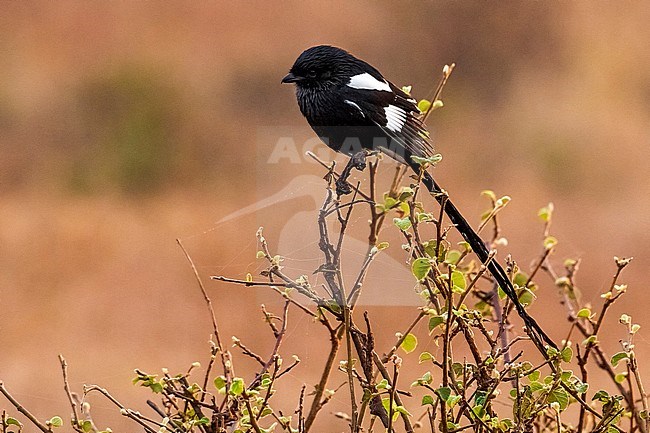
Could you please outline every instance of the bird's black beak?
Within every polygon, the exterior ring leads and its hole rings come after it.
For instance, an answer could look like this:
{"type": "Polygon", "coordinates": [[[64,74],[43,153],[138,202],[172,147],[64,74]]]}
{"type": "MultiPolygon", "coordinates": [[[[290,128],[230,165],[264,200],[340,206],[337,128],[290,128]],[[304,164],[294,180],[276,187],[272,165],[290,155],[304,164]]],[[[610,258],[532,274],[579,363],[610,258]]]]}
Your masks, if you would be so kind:
{"type": "Polygon", "coordinates": [[[302,78],[302,77],[297,76],[290,72],[282,79],[281,83],[295,83],[303,79],[302,78]]]}

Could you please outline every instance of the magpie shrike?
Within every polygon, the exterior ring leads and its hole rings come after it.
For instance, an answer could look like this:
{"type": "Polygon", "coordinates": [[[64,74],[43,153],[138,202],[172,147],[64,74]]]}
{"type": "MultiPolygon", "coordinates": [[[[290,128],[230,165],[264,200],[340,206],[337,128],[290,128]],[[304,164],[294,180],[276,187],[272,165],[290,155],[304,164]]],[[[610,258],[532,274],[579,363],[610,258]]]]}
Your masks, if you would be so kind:
{"type": "MultiPolygon", "coordinates": [[[[350,193],[350,188],[346,181],[352,167],[364,169],[363,150],[378,150],[407,165],[419,175],[421,171],[420,165],[413,157],[428,158],[433,156],[433,148],[416,102],[412,97],[385,79],[377,69],[340,48],[322,45],[309,48],[299,56],[281,83],[295,83],[297,100],[300,110],[312,128],[325,144],[335,151],[344,153],[352,157],[351,162],[343,172],[337,184],[337,192],[350,193]]],[[[421,180],[430,193],[444,206],[444,210],[454,225],[511,300],[529,330],[538,337],[537,346],[542,350],[541,341],[556,347],[554,343],[526,311],[519,301],[515,290],[505,271],[496,260],[489,260],[489,252],[482,240],[450,200],[444,198],[441,188],[429,173],[424,170],[421,180]]]]}

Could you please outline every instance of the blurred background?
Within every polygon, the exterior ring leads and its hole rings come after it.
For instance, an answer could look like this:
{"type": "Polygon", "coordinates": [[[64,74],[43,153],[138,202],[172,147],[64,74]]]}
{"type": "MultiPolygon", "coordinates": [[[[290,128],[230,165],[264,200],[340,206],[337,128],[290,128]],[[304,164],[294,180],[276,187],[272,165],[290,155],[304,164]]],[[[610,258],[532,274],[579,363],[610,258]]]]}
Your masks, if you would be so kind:
{"type": "MultiPolygon", "coordinates": [[[[131,386],[132,369],[184,371],[193,361],[207,362],[210,321],[192,271],[176,242],[180,238],[196,263],[215,305],[223,339],[235,335],[264,355],[273,345],[263,334],[259,302],[275,310],[280,300],[261,291],[209,281],[209,275],[243,276],[260,270],[254,232],[263,224],[271,247],[298,259],[286,263],[289,274],[310,273],[319,258],[314,236],[315,212],[323,196],[322,167],[305,161],[302,152],[311,135],[298,111],[292,89],[279,82],[303,48],[324,43],[341,46],[373,64],[398,85],[413,85],[413,96],[425,98],[435,86],[443,64],[455,62],[457,66],[442,96],[446,106],[428,119],[437,150],[445,156],[435,175],[474,224],[489,204],[479,193],[486,188],[514,198],[500,218],[509,244],[500,250],[500,258],[511,252],[525,270],[541,251],[542,227],[536,212],[552,200],[556,207],[552,232],[560,241],[552,261],[559,270],[565,258],[582,259],[577,281],[585,301],[600,306],[599,294],[609,286],[614,269],[613,255],[636,257],[621,279],[630,285],[629,293],[611,309],[611,324],[603,343],[608,353],[617,352],[625,330],[615,321],[624,310],[643,326],[636,345],[646,379],[650,374],[645,274],[650,264],[650,49],[650,3],[550,2],[385,2],[78,2],[4,2],[0,25],[0,378],[21,402],[41,418],[68,414],[56,354],[67,356],[73,389],[92,382],[109,388],[117,399],[143,410],[148,391],[131,386]],[[268,160],[282,137],[294,137],[299,159],[268,160]]],[[[413,283],[403,265],[399,272],[377,273],[367,289],[380,291],[365,303],[378,325],[378,349],[384,352],[412,319],[413,283]]],[[[289,388],[316,383],[327,334],[297,313],[292,318],[286,356],[296,353],[305,363],[286,380],[289,388]]],[[[558,341],[567,336],[566,314],[551,280],[540,276],[540,298],[531,310],[558,341]]],[[[96,422],[120,432],[127,426],[109,402],[96,397],[92,401],[96,422]]],[[[404,260],[397,238],[387,257],[397,269],[404,260]]],[[[394,170],[383,163],[380,181],[386,186],[394,170]]],[[[362,242],[366,216],[360,213],[354,218],[362,242]]],[[[237,354],[239,375],[253,365],[237,354]]],[[[329,160],[334,156],[322,147],[314,149],[329,160]]],[[[296,406],[296,400],[282,402],[291,410],[296,406]]],[[[333,425],[344,431],[344,422],[333,420],[333,425]]]]}

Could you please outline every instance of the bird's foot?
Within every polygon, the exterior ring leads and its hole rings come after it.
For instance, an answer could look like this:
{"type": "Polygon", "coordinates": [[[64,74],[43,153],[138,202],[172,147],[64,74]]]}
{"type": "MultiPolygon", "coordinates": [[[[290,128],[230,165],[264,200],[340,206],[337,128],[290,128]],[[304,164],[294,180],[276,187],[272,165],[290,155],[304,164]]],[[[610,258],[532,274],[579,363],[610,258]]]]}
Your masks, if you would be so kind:
{"type": "Polygon", "coordinates": [[[350,185],[347,181],[342,178],[340,178],[336,180],[336,192],[338,196],[349,195],[352,191],[352,189],[350,185]]]}
{"type": "Polygon", "coordinates": [[[359,171],[364,171],[367,165],[366,160],[368,155],[367,151],[363,150],[359,152],[358,152],[351,157],[349,164],[353,167],[359,171]]]}
{"type": "Polygon", "coordinates": [[[336,191],[338,196],[341,196],[349,194],[352,192],[352,188],[347,181],[350,175],[353,168],[359,171],[363,171],[367,165],[366,161],[368,154],[367,150],[363,150],[358,152],[351,157],[347,164],[344,168],[339,178],[336,182],[336,191]]]}

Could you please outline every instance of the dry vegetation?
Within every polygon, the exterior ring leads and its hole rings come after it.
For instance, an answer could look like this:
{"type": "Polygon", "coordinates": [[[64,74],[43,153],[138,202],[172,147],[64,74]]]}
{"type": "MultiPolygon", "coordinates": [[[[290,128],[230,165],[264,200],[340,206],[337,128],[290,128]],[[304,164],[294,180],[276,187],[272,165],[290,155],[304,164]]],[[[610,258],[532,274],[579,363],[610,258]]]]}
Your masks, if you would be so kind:
{"type": "MultiPolygon", "coordinates": [[[[26,2],[5,4],[0,19],[0,266],[0,377],[9,391],[41,419],[70,412],[66,399],[61,399],[56,353],[64,353],[71,366],[70,385],[79,393],[84,383],[102,381],[127,407],[141,407],[142,392],[128,382],[134,366],[153,373],[165,366],[175,373],[205,354],[206,324],[200,297],[191,296],[193,281],[173,239],[181,237],[213,299],[216,316],[258,317],[260,298],[279,316],[284,306],[280,298],[207,281],[210,275],[256,276],[262,261],[254,261],[255,230],[263,219],[270,245],[278,245],[277,227],[307,206],[297,200],[223,227],[212,222],[282,188],[298,173],[317,173],[314,164],[294,165],[290,170],[263,164],[273,143],[250,132],[261,125],[300,124],[292,96],[277,83],[297,54],[308,45],[328,42],[343,46],[376,64],[397,83],[414,85],[417,96],[425,97],[433,66],[453,60],[459,65],[447,90],[447,108],[431,122],[437,147],[446,157],[436,175],[470,216],[480,213],[476,194],[484,187],[507,192],[514,198],[500,218],[511,244],[499,246],[500,258],[511,252],[523,269],[533,270],[540,245],[535,208],[553,199],[557,209],[553,233],[563,242],[553,250],[560,278],[565,258],[581,258],[579,278],[572,277],[571,284],[582,289],[584,302],[596,315],[606,292],[613,253],[637,257],[625,274],[634,287],[644,280],[648,265],[650,184],[644,162],[649,159],[650,6],[645,2],[587,4],[511,3],[502,8],[465,3],[419,3],[372,8],[364,2],[294,4],[284,8],[256,0],[245,7],[219,1],[201,8],[184,2],[94,4],[26,2]],[[400,32],[384,31],[399,24],[400,32]]],[[[299,398],[301,383],[318,383],[323,352],[330,348],[327,329],[289,308],[289,331],[282,348],[304,361],[281,382],[289,396],[299,398]]],[[[369,307],[377,351],[384,352],[394,345],[394,333],[408,330],[413,309],[388,303],[369,307]]],[[[554,291],[554,278],[542,269],[536,273],[550,289],[537,299],[530,312],[560,340],[567,331],[554,291]]],[[[607,308],[612,322],[626,311],[646,328],[646,292],[636,291],[607,308]]],[[[221,333],[251,344],[259,335],[258,320],[220,321],[221,333]]],[[[115,419],[114,408],[92,393],[94,420],[124,432],[132,426],[115,419]]],[[[600,331],[600,347],[616,354],[627,335],[613,324],[600,331]]],[[[415,328],[421,350],[436,354],[437,347],[427,336],[425,318],[415,328]]],[[[427,373],[416,354],[403,357],[402,375],[427,373]]],[[[368,277],[365,293],[388,275],[379,265],[368,277]]],[[[392,246],[380,254],[402,260],[397,239],[386,232],[392,246]]],[[[341,391],[327,403],[333,412],[347,412],[341,391]]],[[[650,356],[650,347],[640,334],[635,349],[641,359],[650,356]]],[[[387,164],[376,180],[380,191],[390,189],[387,164]]],[[[286,257],[285,270],[297,275],[310,272],[286,257]]],[[[590,374],[589,382],[608,389],[609,375],[590,374]]],[[[254,371],[256,360],[239,358],[234,354],[241,371],[254,371]]],[[[316,427],[344,426],[324,412],[316,427]]],[[[258,353],[269,353],[275,342],[271,337],[259,343],[258,353]]],[[[584,317],[572,335],[592,331],[584,317]]],[[[365,229],[363,212],[358,208],[355,226],[365,229]]],[[[278,404],[290,415],[297,401],[278,404]]],[[[600,359],[592,348],[588,360],[600,359]]],[[[614,376],[626,371],[621,362],[614,376]]]]}

